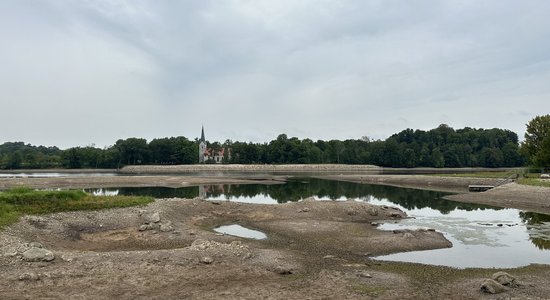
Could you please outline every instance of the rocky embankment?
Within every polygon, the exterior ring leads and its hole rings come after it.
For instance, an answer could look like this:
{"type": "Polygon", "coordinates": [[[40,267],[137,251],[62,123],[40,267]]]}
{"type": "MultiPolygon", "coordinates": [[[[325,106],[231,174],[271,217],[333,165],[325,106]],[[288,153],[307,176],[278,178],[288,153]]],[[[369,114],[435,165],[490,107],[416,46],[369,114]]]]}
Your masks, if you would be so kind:
{"type": "Polygon", "coordinates": [[[290,174],[295,173],[336,173],[340,172],[344,173],[355,172],[378,173],[383,168],[372,165],[355,165],[333,164],[299,164],[279,165],[263,164],[265,165],[239,164],[197,164],[193,165],[185,165],[163,166],[150,165],[138,166],[125,166],[119,170],[119,174],[177,174],[221,172],[234,173],[286,173],[290,174]]]}

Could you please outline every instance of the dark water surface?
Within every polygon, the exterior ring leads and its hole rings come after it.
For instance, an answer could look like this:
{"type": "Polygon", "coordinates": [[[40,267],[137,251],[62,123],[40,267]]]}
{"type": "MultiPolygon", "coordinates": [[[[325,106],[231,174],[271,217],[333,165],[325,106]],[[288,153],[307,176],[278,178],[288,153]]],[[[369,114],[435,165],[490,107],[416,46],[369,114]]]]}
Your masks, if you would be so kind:
{"type": "Polygon", "coordinates": [[[327,201],[342,201],[353,199],[379,205],[396,206],[405,211],[410,218],[399,221],[382,224],[379,229],[386,230],[409,228],[433,228],[443,233],[453,244],[453,248],[434,250],[409,252],[377,257],[384,260],[415,262],[464,268],[471,267],[499,268],[523,266],[533,263],[550,264],[550,216],[511,209],[505,209],[481,205],[462,203],[441,199],[448,193],[374,185],[351,183],[307,178],[291,180],[287,184],[273,185],[254,184],[250,185],[211,185],[181,188],[133,188],[99,189],[87,190],[96,194],[129,195],[147,195],[159,198],[193,198],[199,196],[209,200],[222,200],[262,204],[274,204],[302,200],[309,197],[327,201]]]}

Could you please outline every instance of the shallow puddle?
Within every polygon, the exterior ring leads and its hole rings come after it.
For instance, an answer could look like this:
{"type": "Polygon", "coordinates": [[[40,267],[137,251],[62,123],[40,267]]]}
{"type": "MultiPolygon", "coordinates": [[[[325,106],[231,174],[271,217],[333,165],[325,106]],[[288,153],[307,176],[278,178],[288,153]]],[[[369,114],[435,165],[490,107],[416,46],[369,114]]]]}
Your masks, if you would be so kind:
{"type": "Polygon", "coordinates": [[[215,228],[214,231],[224,234],[241,237],[260,240],[267,239],[267,235],[260,231],[249,229],[237,224],[234,224],[230,225],[226,225],[215,228]]]}

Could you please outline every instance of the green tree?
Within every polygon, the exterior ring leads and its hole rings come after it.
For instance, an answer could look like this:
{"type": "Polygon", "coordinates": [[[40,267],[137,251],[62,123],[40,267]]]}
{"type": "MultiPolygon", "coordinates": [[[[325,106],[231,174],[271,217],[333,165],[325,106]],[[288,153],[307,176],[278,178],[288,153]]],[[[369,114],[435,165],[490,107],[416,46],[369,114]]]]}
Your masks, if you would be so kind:
{"type": "Polygon", "coordinates": [[[549,115],[537,116],[528,123],[524,141],[522,144],[521,151],[531,165],[539,167],[550,167],[550,113],[549,115]]]}

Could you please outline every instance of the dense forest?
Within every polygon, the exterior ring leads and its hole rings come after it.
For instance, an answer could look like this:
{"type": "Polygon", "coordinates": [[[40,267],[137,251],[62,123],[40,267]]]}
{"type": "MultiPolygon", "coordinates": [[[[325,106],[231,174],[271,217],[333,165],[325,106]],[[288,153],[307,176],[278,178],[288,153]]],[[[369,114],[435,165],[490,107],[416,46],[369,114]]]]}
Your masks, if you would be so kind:
{"type": "MultiPolygon", "coordinates": [[[[524,165],[525,161],[520,154],[517,134],[508,130],[498,129],[482,129],[466,128],[456,130],[444,124],[428,131],[407,129],[391,136],[385,140],[371,140],[367,138],[345,140],[315,141],[308,139],[300,139],[282,134],[268,143],[226,142],[222,144],[218,142],[208,143],[208,147],[213,149],[227,147],[231,149],[231,157],[225,163],[256,164],[298,164],[321,163],[360,164],[372,164],[387,167],[513,167],[524,165]]],[[[184,137],[155,138],[149,142],[141,138],[131,138],[118,140],[114,145],[102,149],[90,146],[86,147],[76,147],[63,150],[56,147],[33,146],[20,142],[10,142],[0,145],[0,169],[40,168],[119,168],[125,165],[150,164],[191,164],[198,163],[198,139],[190,140],[184,137]]]]}

